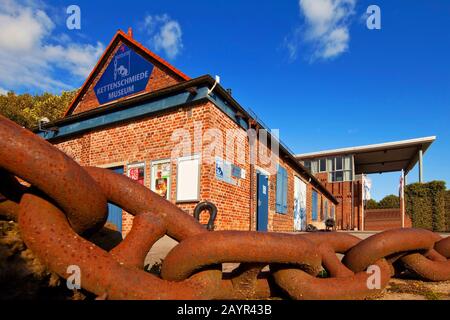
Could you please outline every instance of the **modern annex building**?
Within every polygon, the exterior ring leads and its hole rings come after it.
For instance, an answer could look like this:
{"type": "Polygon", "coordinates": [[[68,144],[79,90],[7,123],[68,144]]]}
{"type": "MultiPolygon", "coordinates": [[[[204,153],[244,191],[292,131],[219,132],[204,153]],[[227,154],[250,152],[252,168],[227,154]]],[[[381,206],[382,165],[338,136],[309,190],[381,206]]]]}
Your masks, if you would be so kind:
{"type": "MultiPolygon", "coordinates": [[[[407,184],[406,180],[410,171],[419,163],[419,182],[423,183],[423,156],[435,140],[435,136],[421,138],[339,149],[330,150],[296,155],[297,159],[317,177],[338,200],[339,204],[336,209],[337,225],[339,229],[375,230],[381,230],[389,228],[397,228],[402,226],[400,218],[400,210],[396,216],[394,210],[365,212],[363,192],[364,185],[363,180],[365,175],[392,172],[399,172],[403,170],[405,179],[404,184],[407,184]]],[[[411,227],[411,222],[407,216],[404,226],[411,227]]]]}
{"type": "MultiPolygon", "coordinates": [[[[63,119],[48,124],[38,133],[58,147],[82,165],[107,168],[129,176],[177,205],[191,215],[195,207],[202,201],[209,201],[215,204],[218,210],[215,229],[228,230],[292,231],[305,229],[306,225],[312,223],[320,224],[329,217],[335,218],[335,206],[339,203],[331,192],[295,158],[293,154],[268,130],[264,132],[264,125],[244,108],[209,75],[192,79],[135,41],[131,32],[118,31],[68,109],[63,119]],[[270,153],[278,148],[279,153],[270,153]],[[249,132],[255,132],[253,139],[249,132]]],[[[125,235],[130,229],[133,217],[110,204],[109,219],[125,235]]]]}

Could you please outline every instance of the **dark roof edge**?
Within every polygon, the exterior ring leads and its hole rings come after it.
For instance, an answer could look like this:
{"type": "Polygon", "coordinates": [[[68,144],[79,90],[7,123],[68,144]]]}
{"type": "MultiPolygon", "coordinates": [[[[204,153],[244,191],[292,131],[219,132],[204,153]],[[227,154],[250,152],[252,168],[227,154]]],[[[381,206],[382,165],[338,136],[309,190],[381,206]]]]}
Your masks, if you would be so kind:
{"type": "MultiPolygon", "coordinates": [[[[127,107],[134,105],[137,103],[142,102],[164,96],[201,85],[207,83],[208,79],[212,80],[210,75],[200,77],[187,81],[149,93],[144,93],[136,95],[125,100],[112,102],[97,108],[72,115],[67,116],[61,119],[53,121],[43,127],[48,128],[64,124],[70,123],[96,115],[111,112],[118,108],[127,107]]],[[[38,127],[33,127],[32,132],[38,132],[38,127]]]]}

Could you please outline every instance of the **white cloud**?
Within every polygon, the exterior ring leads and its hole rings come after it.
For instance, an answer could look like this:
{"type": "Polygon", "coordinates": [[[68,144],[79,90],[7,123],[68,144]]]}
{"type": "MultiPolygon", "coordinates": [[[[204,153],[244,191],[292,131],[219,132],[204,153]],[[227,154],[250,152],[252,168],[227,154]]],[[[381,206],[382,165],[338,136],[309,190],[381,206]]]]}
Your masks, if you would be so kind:
{"type": "Polygon", "coordinates": [[[8,92],[9,91],[0,87],[0,95],[6,95],[8,92]]]}
{"type": "Polygon", "coordinates": [[[12,89],[21,88],[32,90],[39,90],[56,91],[73,89],[73,80],[81,80],[87,76],[104,49],[104,45],[98,42],[94,45],[75,43],[67,41],[59,41],[54,39],[67,39],[67,35],[55,34],[55,25],[47,13],[32,1],[20,3],[17,1],[3,0],[0,9],[0,54],[0,84],[12,89]],[[58,71],[67,75],[62,78],[57,76],[58,71]]]}
{"type": "Polygon", "coordinates": [[[150,41],[149,42],[152,48],[157,51],[163,51],[169,58],[174,59],[180,54],[183,47],[182,38],[182,30],[180,25],[177,21],[170,18],[166,13],[162,15],[149,15],[145,18],[143,28],[150,37],[150,41]]]}
{"type": "Polygon", "coordinates": [[[354,9],[356,4],[356,0],[299,0],[300,13],[304,18],[304,25],[296,30],[294,33],[285,39],[285,46],[289,53],[290,59],[296,59],[298,54],[299,46],[303,44],[309,46],[312,51],[311,60],[321,59],[324,60],[337,57],[348,50],[350,38],[349,29],[350,19],[354,14],[354,9]]]}

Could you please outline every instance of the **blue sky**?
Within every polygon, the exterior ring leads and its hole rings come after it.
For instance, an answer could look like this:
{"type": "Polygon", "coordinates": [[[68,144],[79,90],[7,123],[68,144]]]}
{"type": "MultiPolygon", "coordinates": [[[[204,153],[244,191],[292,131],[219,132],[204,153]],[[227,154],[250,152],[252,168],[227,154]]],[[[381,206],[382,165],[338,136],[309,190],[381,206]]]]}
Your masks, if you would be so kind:
{"type": "MultiPolygon", "coordinates": [[[[447,162],[450,157],[450,2],[445,0],[377,0],[371,1],[355,0],[213,1],[173,1],[163,0],[141,1],[22,1],[0,0],[0,93],[7,90],[36,93],[46,91],[58,92],[80,86],[92,66],[117,29],[133,28],[135,38],[168,60],[191,77],[208,74],[221,76],[223,86],[232,88],[234,97],[245,107],[254,110],[270,128],[279,128],[281,138],[294,152],[298,153],[436,135],[438,139],[425,156],[425,179],[450,181],[450,173],[447,162]],[[81,30],[67,30],[65,9],[73,3],[81,7],[81,30]],[[381,30],[368,30],[364,14],[371,3],[381,7],[381,30]]],[[[377,200],[388,194],[397,192],[399,173],[373,176],[373,195],[377,200]]],[[[409,176],[409,182],[417,181],[417,168],[409,176]]]]}

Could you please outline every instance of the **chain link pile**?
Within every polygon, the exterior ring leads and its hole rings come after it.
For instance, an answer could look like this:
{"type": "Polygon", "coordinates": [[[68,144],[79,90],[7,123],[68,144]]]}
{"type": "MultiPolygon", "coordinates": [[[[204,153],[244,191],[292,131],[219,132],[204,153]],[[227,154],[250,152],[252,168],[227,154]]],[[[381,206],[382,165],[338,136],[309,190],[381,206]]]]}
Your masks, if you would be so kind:
{"type": "Polygon", "coordinates": [[[81,284],[83,288],[101,297],[108,299],[263,299],[283,292],[293,299],[364,299],[380,293],[392,277],[407,270],[424,279],[432,281],[450,280],[450,238],[444,239],[431,231],[416,229],[402,229],[385,231],[363,240],[345,233],[286,234],[230,231],[209,232],[195,219],[145,187],[124,176],[105,169],[81,166],[43,139],[0,116],[0,215],[18,221],[23,238],[28,247],[53,271],[66,279],[68,266],[78,265],[82,273],[81,284]],[[105,225],[107,218],[107,201],[115,204],[134,216],[133,226],[127,237],[108,253],[88,240],[105,225]],[[180,242],[163,261],[160,278],[143,270],[145,257],[153,244],[165,234],[180,242]],[[371,273],[365,270],[374,265],[379,266],[380,274],[380,289],[370,289],[367,284],[371,273]],[[222,273],[222,263],[240,263],[232,273],[222,273]],[[324,268],[328,278],[317,277],[324,268]],[[23,186],[16,177],[29,183],[30,187],[23,186]],[[341,261],[337,254],[345,255],[341,261]]]}

